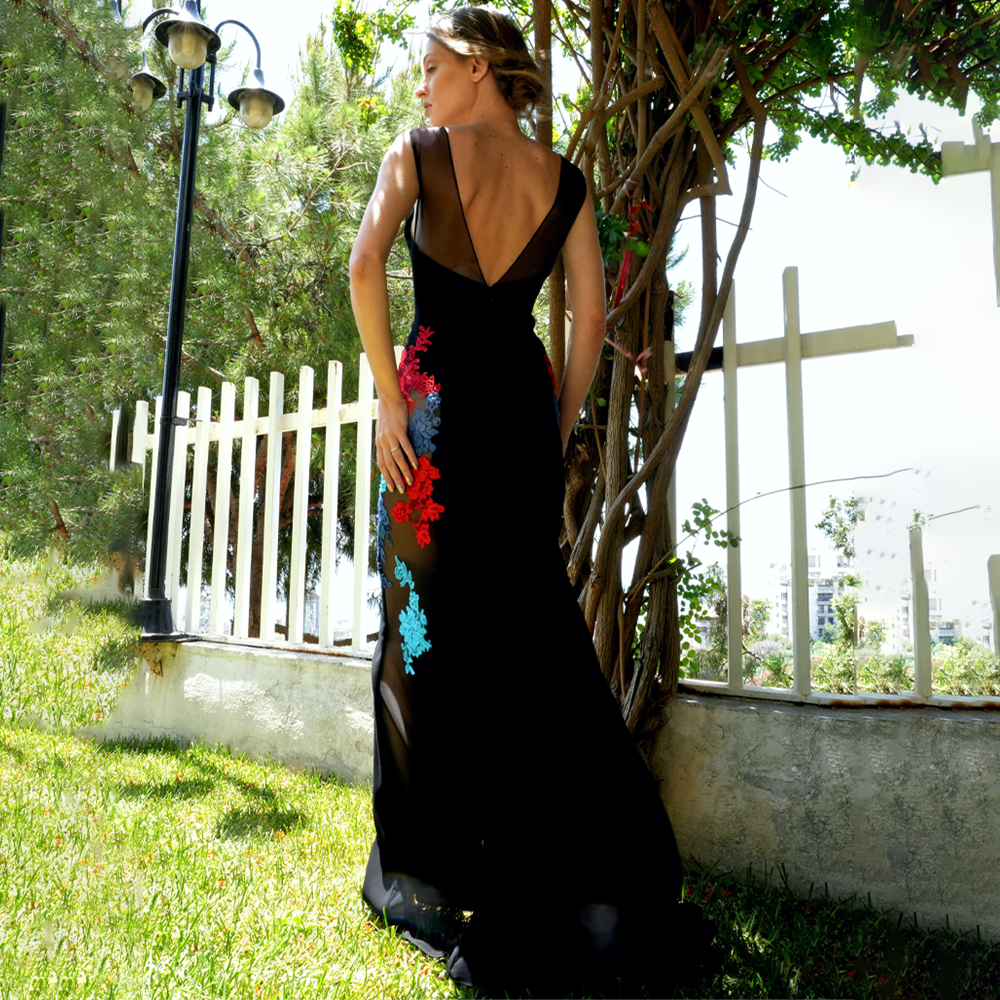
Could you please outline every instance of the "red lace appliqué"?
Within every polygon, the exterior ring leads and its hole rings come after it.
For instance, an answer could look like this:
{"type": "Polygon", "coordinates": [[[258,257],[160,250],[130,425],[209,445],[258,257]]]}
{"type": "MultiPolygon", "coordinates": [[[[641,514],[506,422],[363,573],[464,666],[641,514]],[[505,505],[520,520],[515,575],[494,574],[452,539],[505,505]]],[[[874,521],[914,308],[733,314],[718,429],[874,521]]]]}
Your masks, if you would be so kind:
{"type": "MultiPolygon", "coordinates": [[[[440,478],[440,472],[431,462],[427,454],[418,457],[418,466],[413,472],[413,483],[407,491],[408,501],[398,501],[393,507],[392,516],[397,523],[409,522],[413,525],[418,545],[423,547],[430,543],[430,523],[439,519],[444,507],[432,500],[433,481],[440,478]]],[[[407,400],[409,413],[413,414],[415,408],[413,394],[417,393],[427,398],[431,393],[440,393],[440,384],[435,381],[433,376],[420,371],[420,354],[427,351],[433,331],[429,328],[420,326],[415,344],[404,349],[399,365],[398,372],[401,389],[407,400]]]]}
{"type": "Polygon", "coordinates": [[[404,348],[398,368],[398,373],[401,389],[408,402],[408,409],[411,414],[414,409],[414,402],[409,394],[414,390],[422,395],[439,392],[440,386],[431,375],[420,372],[420,361],[418,354],[426,351],[433,331],[421,325],[418,330],[418,336],[413,346],[404,348]]]}
{"type": "Polygon", "coordinates": [[[552,384],[553,394],[558,399],[558,386],[552,363],[546,352],[545,357],[548,372],[552,384]]]}
{"type": "Polygon", "coordinates": [[[440,478],[440,471],[433,466],[426,454],[418,458],[418,466],[413,473],[413,483],[407,491],[408,501],[398,501],[392,508],[392,517],[399,523],[410,522],[414,528],[418,545],[423,547],[430,543],[430,522],[438,520],[444,508],[432,500],[433,481],[440,478]]]}

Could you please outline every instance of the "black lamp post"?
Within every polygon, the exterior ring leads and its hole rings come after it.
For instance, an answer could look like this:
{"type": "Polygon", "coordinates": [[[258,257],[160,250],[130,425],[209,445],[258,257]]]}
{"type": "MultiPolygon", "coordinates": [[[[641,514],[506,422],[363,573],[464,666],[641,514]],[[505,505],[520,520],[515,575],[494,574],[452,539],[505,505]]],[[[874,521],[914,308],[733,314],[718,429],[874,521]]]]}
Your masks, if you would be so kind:
{"type": "MultiPolygon", "coordinates": [[[[155,28],[156,39],[168,48],[173,61],[180,67],[177,97],[178,107],[187,102],[181,161],[179,191],[167,329],[157,461],[150,550],[147,554],[147,595],[142,604],[143,642],[178,641],[186,636],[175,629],[170,604],[165,591],[168,517],[176,424],[186,422],[176,417],[176,398],[178,389],[190,250],[190,234],[202,103],[212,110],[214,103],[216,56],[221,44],[217,29],[232,23],[248,32],[256,45],[257,65],[254,74],[257,86],[237,89],[228,98],[250,128],[260,129],[285,107],[281,97],[263,88],[259,44],[253,32],[239,21],[222,21],[214,30],[202,22],[199,0],[184,0],[180,12],[167,7],[156,10],[141,23],[143,32],[154,19],[169,14],[155,28]],[[207,61],[211,68],[207,91],[204,85],[204,65],[207,61]]],[[[150,106],[152,100],[166,94],[166,87],[146,69],[144,56],[142,69],[130,79],[136,104],[142,111],[150,106]]]]}

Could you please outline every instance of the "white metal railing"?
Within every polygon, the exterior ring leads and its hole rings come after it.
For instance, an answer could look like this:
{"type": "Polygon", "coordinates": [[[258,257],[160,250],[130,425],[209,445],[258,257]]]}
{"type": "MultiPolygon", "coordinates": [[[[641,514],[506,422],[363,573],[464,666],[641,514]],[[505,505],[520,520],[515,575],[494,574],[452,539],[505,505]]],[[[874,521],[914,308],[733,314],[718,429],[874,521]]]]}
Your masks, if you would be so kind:
{"type": "MultiPolygon", "coordinates": [[[[803,398],[801,370],[804,359],[913,345],[913,336],[898,336],[893,321],[843,329],[801,334],[797,268],[789,267],[783,272],[784,337],[738,344],[736,334],[736,291],[734,282],[723,318],[723,361],[725,428],[727,530],[740,536],[740,498],[737,408],[737,368],[783,361],[786,373],[792,566],[791,581],[791,635],[793,658],[793,682],[791,690],[744,685],[742,669],[743,647],[741,603],[741,547],[727,549],[728,677],[726,681],[684,679],[683,688],[778,700],[814,703],[902,703],[915,701],[935,705],[996,705],[997,699],[933,694],[930,625],[920,528],[910,531],[915,671],[914,690],[906,695],[870,694],[834,694],[812,691],[809,623],[807,523],[803,398]]],[[[988,567],[994,620],[994,636],[1000,637],[1000,556],[991,556],[988,567]]]]}
{"type": "MultiPolygon", "coordinates": [[[[182,612],[186,633],[248,641],[257,437],[267,438],[266,465],[262,487],[263,543],[259,642],[270,644],[301,644],[304,640],[309,464],[314,429],[325,435],[318,627],[318,649],[334,648],[337,613],[334,596],[341,427],[358,423],[356,472],[355,523],[350,651],[359,652],[366,642],[363,621],[367,588],[370,529],[372,422],[377,413],[371,369],[363,353],[359,365],[359,401],[342,403],[342,363],[332,360],[327,367],[327,406],[313,409],[314,371],[306,365],[300,369],[297,411],[284,411],[284,375],[271,372],[268,415],[259,416],[259,382],[250,376],[244,382],[242,420],[235,419],[236,385],[228,382],[222,384],[218,417],[213,419],[213,390],[199,387],[194,418],[190,419],[190,393],[178,392],[177,416],[188,423],[176,426],[170,495],[165,589],[178,623],[182,612]],[[286,636],[276,635],[278,549],[282,435],[290,431],[296,435],[286,636]],[[222,631],[233,477],[233,445],[242,442],[238,483],[248,485],[239,489],[236,536],[232,633],[222,631]],[[217,457],[210,583],[203,585],[205,513],[210,452],[214,447],[217,457]],[[180,608],[182,520],[189,466],[191,489],[185,607],[180,608]],[[207,595],[207,627],[199,628],[207,595]]],[[[152,431],[147,401],[136,403],[131,461],[144,464],[148,452],[152,457],[151,484],[155,484],[162,399],[157,397],[152,431]]],[[[118,413],[112,427],[112,454],[118,435],[118,413]]],[[[156,502],[154,487],[150,487],[149,506],[156,502]]]]}

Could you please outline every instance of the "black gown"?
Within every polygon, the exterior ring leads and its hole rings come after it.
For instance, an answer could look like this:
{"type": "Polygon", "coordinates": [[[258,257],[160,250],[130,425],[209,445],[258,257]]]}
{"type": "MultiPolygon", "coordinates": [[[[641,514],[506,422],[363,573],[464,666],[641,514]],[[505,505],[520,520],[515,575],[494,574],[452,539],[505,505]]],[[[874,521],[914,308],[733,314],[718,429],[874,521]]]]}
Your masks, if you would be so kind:
{"type": "Polygon", "coordinates": [[[673,833],[656,788],[625,727],[599,666],[557,547],[565,476],[551,363],[533,329],[532,306],[588,193],[582,173],[563,159],[557,195],[547,216],[507,273],[492,286],[484,282],[463,212],[445,128],[411,132],[421,193],[405,230],[413,268],[415,317],[398,373],[410,406],[409,435],[420,462],[407,495],[383,489],[378,510],[378,560],[383,589],[381,629],[373,661],[375,714],[374,813],[376,833],[363,888],[368,904],[429,955],[448,957],[448,971],[457,981],[511,991],[594,990],[629,974],[662,987],[665,956],[680,943],[680,863],[673,833]]]}

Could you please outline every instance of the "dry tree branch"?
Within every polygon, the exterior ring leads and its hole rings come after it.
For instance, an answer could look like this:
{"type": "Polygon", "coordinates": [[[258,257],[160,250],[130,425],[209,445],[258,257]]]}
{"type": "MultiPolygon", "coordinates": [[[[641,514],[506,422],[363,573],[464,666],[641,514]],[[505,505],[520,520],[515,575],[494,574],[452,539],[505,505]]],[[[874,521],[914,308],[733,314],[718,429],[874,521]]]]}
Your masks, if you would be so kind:
{"type": "Polygon", "coordinates": [[[552,8],[552,18],[557,30],[561,42],[570,53],[577,65],[582,77],[586,79],[589,75],[586,66],[587,61],[585,56],[577,50],[576,46],[571,41],[568,32],[559,17],[557,9],[552,8]]]}
{"type": "MultiPolygon", "coordinates": [[[[608,573],[614,524],[622,518],[626,506],[663,461],[674,462],[690,417],[701,379],[707,366],[715,336],[732,284],[736,263],[750,228],[763,150],[763,139],[767,113],[757,98],[739,55],[736,51],[734,55],[739,80],[755,117],[754,138],[749,172],[740,223],[728,253],[714,306],[702,324],[681,397],[671,420],[644,463],[607,509],[604,528],[598,546],[592,579],[602,579],[608,573]]],[[[601,595],[587,594],[588,605],[601,595]]]]}
{"type": "Polygon", "coordinates": [[[608,120],[631,104],[640,100],[663,86],[668,81],[664,75],[658,75],[644,82],[610,104],[606,103],[610,96],[608,92],[595,94],[591,106],[581,115],[567,148],[566,158],[578,163],[581,153],[578,144],[587,126],[597,118],[604,125],[608,120]]]}
{"type": "Polygon", "coordinates": [[[621,3],[612,43],[604,75],[601,84],[599,92],[606,94],[610,81],[611,70],[618,52],[619,46],[621,42],[622,31],[625,15],[629,5],[626,3],[621,3]]]}
{"type": "MultiPolygon", "coordinates": [[[[652,136],[644,153],[638,160],[627,183],[635,183],[642,177],[668,140],[684,126],[686,115],[692,108],[704,90],[712,81],[716,72],[730,52],[727,46],[716,49],[704,70],[693,79],[687,93],[683,95],[666,122],[652,136]]],[[[620,193],[613,210],[617,210],[624,199],[620,193]]]]}
{"type": "MultiPolygon", "coordinates": [[[[666,58],[671,73],[679,90],[686,94],[691,88],[692,71],[673,29],[662,8],[657,3],[649,7],[649,15],[654,31],[666,58]]],[[[711,158],[718,180],[715,185],[702,186],[705,190],[697,195],[691,193],[689,198],[711,194],[726,195],[731,194],[726,163],[705,109],[699,102],[691,105],[691,113],[699,129],[699,138],[711,158]]],[[[724,59],[729,49],[717,49],[704,75],[710,81],[714,76],[720,62],[716,57],[722,51],[724,59]]]]}

